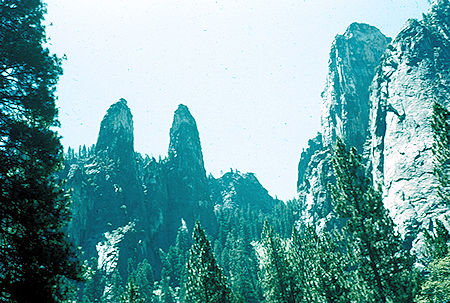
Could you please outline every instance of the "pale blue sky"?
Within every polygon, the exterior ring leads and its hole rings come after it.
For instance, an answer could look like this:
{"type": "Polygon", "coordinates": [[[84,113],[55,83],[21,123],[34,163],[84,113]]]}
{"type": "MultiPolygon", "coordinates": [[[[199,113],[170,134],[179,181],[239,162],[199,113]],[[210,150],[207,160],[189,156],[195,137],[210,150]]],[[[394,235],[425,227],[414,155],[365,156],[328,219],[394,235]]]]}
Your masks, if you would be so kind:
{"type": "Polygon", "coordinates": [[[47,21],[53,24],[47,31],[50,37],[51,49],[59,55],[66,54],[68,59],[64,63],[64,75],[58,84],[61,130],[64,146],[90,145],[96,142],[100,122],[108,107],[122,97],[127,100],[134,116],[135,148],[138,152],[155,156],[166,155],[173,113],[179,103],[186,104],[197,121],[207,170],[217,177],[231,168],[253,172],[272,195],[285,199],[293,198],[296,192],[297,168],[300,152],[320,128],[320,95],[325,83],[329,49],[334,36],[343,33],[351,22],[364,22],[376,26],[386,35],[394,37],[408,18],[420,18],[430,5],[424,0],[296,0],[217,0],[76,0],[47,0],[48,6],[47,21]]]}

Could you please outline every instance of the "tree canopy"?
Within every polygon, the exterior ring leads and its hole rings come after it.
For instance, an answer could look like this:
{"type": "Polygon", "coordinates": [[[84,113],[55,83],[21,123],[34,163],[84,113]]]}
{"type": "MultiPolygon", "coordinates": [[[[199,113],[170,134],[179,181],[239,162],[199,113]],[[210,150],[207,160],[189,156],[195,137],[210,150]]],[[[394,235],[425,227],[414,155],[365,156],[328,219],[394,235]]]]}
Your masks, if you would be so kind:
{"type": "Polygon", "coordinates": [[[80,280],[82,269],[74,249],[63,230],[70,217],[68,196],[54,177],[54,173],[60,168],[62,161],[62,147],[58,136],[54,129],[58,124],[55,102],[55,86],[62,72],[60,59],[50,53],[43,45],[46,41],[45,28],[42,23],[45,12],[45,5],[40,0],[1,0],[0,6],[0,189],[0,288],[0,301],[25,302],[55,302],[65,297],[64,284],[66,278],[80,280]]]}

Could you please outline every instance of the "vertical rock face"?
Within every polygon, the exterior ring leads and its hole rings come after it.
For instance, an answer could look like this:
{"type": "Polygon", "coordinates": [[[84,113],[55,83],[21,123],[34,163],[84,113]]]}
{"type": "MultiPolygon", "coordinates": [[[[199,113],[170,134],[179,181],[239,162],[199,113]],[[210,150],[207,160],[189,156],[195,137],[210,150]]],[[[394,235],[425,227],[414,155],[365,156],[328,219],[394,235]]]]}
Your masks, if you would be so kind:
{"type": "Polygon", "coordinates": [[[346,144],[354,146],[361,152],[368,133],[369,117],[369,87],[375,73],[375,69],[386,46],[390,39],[386,37],[376,28],[367,24],[353,23],[347,29],[343,35],[337,35],[332,44],[326,85],[322,94],[321,117],[321,134],[309,141],[309,147],[302,152],[298,168],[298,180],[297,184],[300,198],[304,208],[305,219],[309,222],[323,227],[327,224],[331,226],[338,224],[332,211],[331,196],[327,186],[334,181],[331,160],[333,146],[337,137],[342,138],[346,144]]]}
{"type": "Polygon", "coordinates": [[[131,113],[125,100],[122,99],[109,108],[101,123],[101,126],[96,146],[77,158],[67,162],[67,184],[72,190],[72,207],[73,219],[69,226],[69,233],[73,236],[76,243],[81,246],[89,258],[95,256],[99,258],[99,267],[112,270],[117,267],[122,274],[127,270],[126,266],[130,251],[134,251],[136,255],[143,256],[145,249],[144,244],[145,234],[136,232],[136,230],[141,230],[146,218],[145,213],[144,196],[141,183],[137,173],[137,164],[133,144],[133,122],[131,113]],[[108,240],[108,235],[116,235],[113,242],[108,240]]]}
{"type": "Polygon", "coordinates": [[[360,152],[366,139],[369,119],[369,104],[368,100],[369,94],[368,88],[373,78],[375,69],[390,39],[386,37],[376,28],[366,24],[352,23],[343,35],[337,35],[332,45],[330,53],[329,69],[325,88],[322,94],[321,118],[322,136],[324,146],[333,146],[337,136],[341,138],[349,145],[355,146],[360,152]]]}
{"type": "Polygon", "coordinates": [[[120,99],[117,103],[113,104],[108,110],[101,123],[96,148],[96,152],[113,160],[125,169],[135,169],[133,122],[132,115],[125,99],[120,99]]]}
{"type": "MultiPolygon", "coordinates": [[[[104,232],[112,227],[116,227],[128,223],[131,209],[135,208],[138,201],[142,201],[141,195],[137,194],[139,187],[136,171],[136,162],[134,158],[133,135],[133,125],[132,116],[125,100],[122,99],[110,107],[102,121],[95,152],[90,155],[84,155],[84,160],[71,164],[68,176],[69,186],[73,188],[74,203],[79,202],[81,207],[76,207],[77,211],[74,215],[74,223],[80,214],[79,223],[84,222],[79,228],[83,230],[95,228],[96,232],[104,232]]],[[[81,243],[85,242],[79,234],[78,239],[81,243]]],[[[78,230],[72,232],[78,235],[78,230]]]]}
{"type": "Polygon", "coordinates": [[[167,217],[169,238],[174,238],[176,234],[177,229],[181,223],[181,219],[185,220],[189,229],[193,227],[195,220],[200,219],[203,225],[212,230],[216,225],[214,216],[213,207],[209,194],[208,184],[206,175],[198,130],[195,120],[190,113],[187,107],[180,104],[178,108],[175,112],[172,126],[170,132],[170,142],[169,146],[167,167],[168,171],[168,210],[167,217]]]}
{"type": "Polygon", "coordinates": [[[410,20],[394,41],[387,48],[373,82],[370,97],[371,102],[370,153],[373,169],[374,184],[383,184],[385,206],[389,209],[401,232],[413,241],[421,227],[427,227],[431,219],[450,214],[449,208],[440,204],[436,196],[437,183],[433,173],[433,156],[431,150],[433,139],[431,126],[432,106],[434,101],[450,108],[450,1],[437,1],[423,21],[410,20]]]}
{"type": "Polygon", "coordinates": [[[192,177],[199,177],[206,182],[206,172],[204,167],[203,156],[200,141],[199,134],[195,120],[192,116],[187,106],[180,104],[174,114],[173,123],[170,132],[170,141],[168,154],[169,156],[169,160],[178,170],[186,172],[192,177]]]}
{"type": "Polygon", "coordinates": [[[324,148],[322,142],[322,138],[320,134],[315,138],[308,141],[308,148],[301,153],[301,158],[299,164],[298,191],[303,213],[304,220],[309,224],[313,224],[321,228],[328,229],[334,227],[338,224],[336,217],[333,211],[331,195],[327,184],[334,184],[334,179],[331,162],[331,158],[332,154],[331,147],[324,148]]]}

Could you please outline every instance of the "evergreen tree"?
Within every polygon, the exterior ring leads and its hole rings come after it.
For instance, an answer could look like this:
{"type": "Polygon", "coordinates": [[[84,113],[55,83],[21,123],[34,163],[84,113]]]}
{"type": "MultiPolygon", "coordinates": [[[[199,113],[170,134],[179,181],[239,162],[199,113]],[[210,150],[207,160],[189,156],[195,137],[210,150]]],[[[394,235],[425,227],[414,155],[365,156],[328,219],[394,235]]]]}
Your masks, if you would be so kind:
{"type": "Polygon", "coordinates": [[[352,273],[349,269],[349,265],[350,261],[347,252],[347,245],[342,236],[337,231],[329,232],[324,231],[320,234],[311,226],[300,225],[298,229],[294,227],[289,250],[289,261],[293,269],[297,283],[301,293],[302,302],[350,302],[351,280],[352,273]]]}
{"type": "Polygon", "coordinates": [[[450,254],[448,254],[445,257],[434,260],[430,265],[430,274],[422,285],[420,294],[419,295],[415,302],[422,303],[429,303],[440,302],[444,303],[450,301],[450,254]]]}
{"type": "Polygon", "coordinates": [[[90,265],[86,273],[87,277],[83,288],[81,294],[81,296],[85,302],[99,303],[101,302],[101,298],[103,294],[104,288],[105,286],[103,273],[99,270],[94,269],[97,264],[97,260],[93,257],[90,261],[90,265]]]}
{"type": "Polygon", "coordinates": [[[287,260],[285,249],[279,236],[280,235],[275,234],[272,228],[266,220],[263,227],[262,236],[262,241],[263,255],[261,256],[262,260],[262,275],[261,282],[264,292],[264,297],[267,302],[277,302],[290,303],[301,302],[300,291],[294,277],[294,274],[287,260]]]}
{"type": "Polygon", "coordinates": [[[108,282],[106,285],[104,293],[102,299],[105,302],[121,302],[122,296],[123,298],[124,290],[122,284],[122,279],[117,269],[113,272],[112,272],[108,282]]]}
{"type": "Polygon", "coordinates": [[[138,264],[136,269],[132,271],[129,277],[129,283],[132,282],[134,286],[138,288],[142,298],[143,302],[151,302],[152,297],[154,280],[152,266],[148,261],[149,260],[145,259],[138,264]]]}
{"type": "Polygon", "coordinates": [[[402,249],[402,240],[399,235],[395,233],[393,221],[384,207],[380,191],[374,189],[369,178],[365,174],[364,168],[361,163],[361,158],[357,153],[355,148],[347,150],[343,142],[338,138],[333,159],[333,163],[336,179],[336,186],[332,187],[332,195],[334,202],[334,209],[340,217],[347,220],[343,230],[351,245],[354,262],[354,267],[360,280],[356,285],[360,288],[357,292],[361,297],[355,299],[361,302],[411,302],[414,290],[414,280],[413,259],[408,252],[402,249]]]}
{"type": "Polygon", "coordinates": [[[435,157],[435,163],[434,172],[438,180],[440,186],[438,188],[438,194],[442,202],[447,205],[450,205],[450,111],[436,101],[433,105],[432,126],[434,142],[432,147],[432,151],[435,157]]]}
{"type": "Polygon", "coordinates": [[[165,273],[169,280],[168,282],[171,287],[174,288],[180,287],[183,283],[183,279],[185,274],[186,264],[188,256],[188,252],[190,245],[190,241],[186,225],[183,220],[182,226],[178,229],[176,238],[175,245],[170,246],[167,253],[161,250],[160,251],[160,257],[162,261],[163,269],[162,269],[165,273]]]}
{"type": "Polygon", "coordinates": [[[445,257],[449,252],[448,243],[450,240],[450,233],[445,226],[441,221],[436,219],[435,222],[434,232],[429,232],[426,230],[424,230],[425,240],[427,255],[431,260],[434,260],[445,257]]]}
{"type": "Polygon", "coordinates": [[[225,277],[221,269],[217,264],[212,252],[211,245],[206,236],[204,231],[201,227],[199,222],[197,221],[194,227],[193,236],[193,243],[190,249],[188,262],[187,263],[187,275],[185,283],[185,301],[191,303],[209,303],[215,302],[219,303],[233,302],[233,297],[225,277]]]}
{"type": "Polygon", "coordinates": [[[169,279],[165,273],[163,272],[161,280],[161,302],[166,303],[175,303],[173,291],[169,284],[169,279]]]}
{"type": "Polygon", "coordinates": [[[258,269],[258,265],[255,252],[249,241],[243,237],[238,237],[236,241],[235,240],[229,254],[229,269],[231,280],[231,285],[236,294],[240,295],[245,302],[251,303],[262,302],[262,294],[257,275],[258,269]]]}
{"type": "Polygon", "coordinates": [[[139,288],[134,282],[132,277],[129,277],[128,281],[126,285],[125,293],[123,295],[121,301],[123,303],[144,303],[145,301],[139,289],[139,288]]]}
{"type": "Polygon", "coordinates": [[[55,178],[54,173],[61,167],[63,152],[58,135],[52,129],[58,125],[54,94],[57,81],[62,72],[59,59],[55,56],[50,55],[49,50],[42,46],[46,41],[43,19],[45,7],[41,0],[2,0],[0,6],[0,175],[0,301],[39,302],[55,302],[65,298],[66,292],[64,285],[66,279],[82,280],[82,267],[78,261],[77,253],[69,242],[64,230],[70,215],[68,208],[69,199],[55,178]]]}

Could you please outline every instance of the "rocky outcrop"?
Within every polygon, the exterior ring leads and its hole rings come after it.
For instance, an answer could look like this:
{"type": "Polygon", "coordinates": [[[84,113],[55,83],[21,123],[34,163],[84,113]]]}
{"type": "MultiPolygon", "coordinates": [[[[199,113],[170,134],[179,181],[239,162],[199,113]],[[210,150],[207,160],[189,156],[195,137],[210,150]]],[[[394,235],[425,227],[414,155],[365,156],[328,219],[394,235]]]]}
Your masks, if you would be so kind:
{"type": "Polygon", "coordinates": [[[86,153],[66,161],[66,168],[63,177],[67,178],[67,185],[72,191],[72,208],[73,218],[68,227],[70,233],[77,245],[82,247],[87,258],[94,257],[99,258],[99,267],[111,269],[118,268],[121,273],[126,273],[126,263],[131,251],[138,258],[148,254],[148,237],[151,233],[145,234],[143,230],[155,230],[154,224],[147,220],[148,210],[145,203],[142,184],[138,176],[136,156],[133,144],[133,122],[131,113],[125,100],[121,99],[110,107],[101,123],[97,144],[86,153]],[[106,251],[113,251],[114,258],[106,258],[102,257],[106,251]],[[119,237],[110,237],[112,235],[117,235],[124,230],[128,231],[119,237]],[[120,238],[120,241],[110,241],[110,239],[120,238]],[[134,228],[124,228],[130,225],[134,228]]]}
{"type": "Polygon", "coordinates": [[[360,23],[353,23],[347,29],[343,35],[336,35],[331,47],[327,79],[325,88],[322,94],[321,117],[321,125],[322,141],[324,146],[333,146],[337,137],[343,139],[348,145],[356,147],[360,152],[366,139],[369,122],[369,87],[374,75],[375,69],[378,65],[381,56],[390,40],[386,37],[375,27],[360,23]]]}
{"type": "Polygon", "coordinates": [[[97,144],[89,149],[81,149],[78,155],[73,154],[67,159],[61,177],[68,180],[67,185],[72,191],[72,207],[73,219],[69,226],[69,231],[75,242],[83,248],[87,260],[93,257],[98,258],[98,265],[108,276],[117,269],[122,276],[126,275],[128,258],[137,263],[145,257],[151,262],[157,277],[161,264],[159,258],[159,249],[166,250],[174,243],[178,227],[183,223],[188,230],[192,230],[195,220],[200,220],[211,236],[215,234],[217,225],[214,207],[215,203],[228,207],[248,205],[269,211],[275,202],[252,174],[237,174],[227,175],[220,179],[207,181],[199,135],[196,122],[186,106],[180,105],[175,112],[171,131],[168,157],[156,159],[142,156],[134,151],[133,124],[132,115],[125,100],[121,99],[110,107],[101,123],[97,144]],[[220,199],[216,199],[215,192],[220,192],[220,199]],[[209,185],[214,185],[212,191],[209,185]]]}
{"type": "Polygon", "coordinates": [[[134,146],[133,121],[131,112],[125,99],[121,99],[110,107],[101,122],[100,129],[96,145],[95,144],[96,153],[114,160],[119,165],[121,169],[135,169],[136,167],[134,152],[134,146]]]}
{"type": "Polygon", "coordinates": [[[170,140],[167,164],[167,175],[168,185],[167,189],[168,197],[168,207],[170,210],[167,214],[168,236],[174,239],[176,235],[177,230],[181,223],[181,218],[185,221],[189,230],[192,230],[195,220],[200,220],[205,227],[212,233],[216,227],[213,204],[210,198],[199,135],[196,122],[185,105],[180,105],[175,112],[172,126],[170,130],[170,140]]]}
{"type": "Polygon", "coordinates": [[[314,225],[321,229],[323,228],[327,229],[335,227],[338,223],[335,215],[333,211],[331,195],[327,184],[334,184],[334,177],[331,162],[331,158],[332,154],[331,147],[325,148],[323,147],[321,134],[315,138],[308,141],[308,148],[301,153],[301,158],[299,164],[299,172],[298,185],[300,205],[302,206],[303,219],[306,223],[314,225]]]}
{"type": "Polygon", "coordinates": [[[303,208],[304,219],[308,222],[324,228],[333,227],[338,223],[332,210],[331,197],[328,186],[334,182],[331,160],[333,146],[337,137],[342,138],[346,144],[354,146],[361,152],[368,134],[369,116],[369,87],[382,54],[390,40],[386,37],[376,28],[367,24],[353,23],[347,29],[343,35],[337,35],[332,44],[330,54],[329,68],[325,88],[322,94],[321,117],[321,133],[315,138],[309,141],[308,148],[302,152],[298,168],[298,179],[297,183],[299,195],[303,208]]]}
{"type": "Polygon", "coordinates": [[[268,192],[260,183],[253,173],[241,173],[238,171],[231,171],[226,173],[221,177],[217,179],[211,176],[208,179],[211,196],[211,198],[215,205],[215,210],[224,209],[242,209],[250,207],[253,210],[260,210],[263,212],[267,212],[273,209],[276,203],[281,202],[270,196],[268,192]]]}
{"type": "Polygon", "coordinates": [[[437,182],[433,172],[433,156],[431,150],[433,142],[431,121],[433,101],[450,108],[450,3],[446,1],[437,1],[422,21],[410,20],[392,43],[388,47],[379,66],[371,88],[370,160],[373,166],[373,178],[375,184],[382,184],[384,193],[384,202],[402,232],[410,241],[414,240],[422,227],[429,227],[431,219],[450,215],[449,207],[441,204],[436,195],[437,182]]]}

